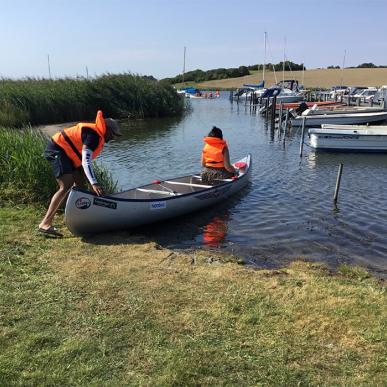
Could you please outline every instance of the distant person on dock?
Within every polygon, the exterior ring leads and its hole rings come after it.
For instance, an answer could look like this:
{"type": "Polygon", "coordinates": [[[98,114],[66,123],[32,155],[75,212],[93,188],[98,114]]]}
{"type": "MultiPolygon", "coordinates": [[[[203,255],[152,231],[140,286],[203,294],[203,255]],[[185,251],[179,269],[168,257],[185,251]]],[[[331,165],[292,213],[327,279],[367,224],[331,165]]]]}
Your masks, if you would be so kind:
{"type": "Polygon", "coordinates": [[[95,193],[99,196],[103,195],[103,191],[97,180],[93,170],[92,161],[99,155],[103,148],[104,144],[108,142],[116,136],[121,136],[121,131],[117,122],[110,118],[103,119],[102,111],[98,111],[95,123],[81,123],[58,132],[53,135],[45,150],[45,158],[51,163],[55,177],[59,187],[58,191],[53,195],[49,207],[45,216],[39,225],[38,231],[46,235],[63,236],[52,224],[55,215],[59,207],[67,195],[73,185],[84,188],[86,184],[85,176],[86,177],[95,193]]]}
{"type": "Polygon", "coordinates": [[[213,184],[216,180],[227,179],[235,176],[236,172],[230,161],[228,147],[226,142],[223,138],[222,130],[214,126],[209,133],[207,137],[204,138],[205,145],[202,152],[201,162],[203,169],[201,176],[203,184],[213,184]]]}

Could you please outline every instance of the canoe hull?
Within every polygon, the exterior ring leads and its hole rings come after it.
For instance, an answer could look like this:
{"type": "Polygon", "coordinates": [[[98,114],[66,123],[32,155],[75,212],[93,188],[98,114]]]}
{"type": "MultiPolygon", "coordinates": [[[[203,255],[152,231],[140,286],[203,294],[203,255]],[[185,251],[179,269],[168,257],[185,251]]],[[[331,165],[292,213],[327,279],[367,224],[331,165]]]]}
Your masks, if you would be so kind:
{"type": "Polygon", "coordinates": [[[246,158],[249,165],[245,173],[235,180],[222,183],[210,188],[187,193],[177,196],[171,196],[154,199],[123,199],[121,194],[99,197],[88,191],[75,188],[71,190],[66,204],[65,215],[65,222],[70,231],[75,235],[83,235],[103,232],[120,229],[132,228],[164,220],[186,214],[218,203],[240,191],[248,182],[251,170],[251,158],[249,154],[246,158]]]}

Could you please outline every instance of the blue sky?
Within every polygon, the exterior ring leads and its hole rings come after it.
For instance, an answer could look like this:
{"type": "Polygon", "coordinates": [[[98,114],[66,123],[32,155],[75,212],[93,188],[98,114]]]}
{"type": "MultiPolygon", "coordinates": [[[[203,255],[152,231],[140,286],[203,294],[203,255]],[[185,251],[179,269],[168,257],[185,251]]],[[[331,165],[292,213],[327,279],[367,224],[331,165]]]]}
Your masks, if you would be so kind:
{"type": "Polygon", "coordinates": [[[183,66],[183,48],[187,46],[186,61],[186,72],[199,68],[205,70],[221,67],[236,67],[264,62],[264,32],[267,31],[268,41],[266,61],[276,63],[282,60],[285,50],[287,59],[297,63],[304,63],[307,68],[326,67],[330,65],[342,65],[346,50],[346,67],[366,62],[372,62],[378,65],[387,65],[387,40],[385,30],[387,19],[387,0],[332,0],[314,1],[294,0],[290,1],[232,0],[69,0],[65,1],[53,0],[0,0],[0,76],[18,78],[29,76],[48,77],[48,54],[50,59],[51,75],[55,77],[86,75],[86,66],[91,77],[105,73],[130,72],[162,78],[182,73],[183,66]]]}

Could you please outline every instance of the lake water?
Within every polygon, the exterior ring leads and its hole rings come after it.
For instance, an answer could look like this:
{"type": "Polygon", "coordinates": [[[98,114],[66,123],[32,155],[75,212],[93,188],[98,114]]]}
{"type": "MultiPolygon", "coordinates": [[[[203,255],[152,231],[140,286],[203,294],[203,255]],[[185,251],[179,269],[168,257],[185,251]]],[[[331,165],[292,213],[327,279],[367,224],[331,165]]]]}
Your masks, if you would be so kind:
{"type": "Polygon", "coordinates": [[[154,181],[200,172],[200,158],[203,140],[213,125],[220,127],[229,145],[231,159],[235,161],[248,153],[252,153],[253,167],[250,185],[239,194],[226,202],[206,210],[137,230],[151,237],[164,246],[177,249],[202,248],[217,249],[237,254],[247,262],[262,267],[281,267],[296,258],[303,257],[308,260],[325,262],[333,268],[343,263],[353,263],[365,267],[380,277],[387,278],[387,155],[364,154],[317,153],[305,146],[303,157],[299,157],[300,131],[291,130],[285,140],[270,130],[262,117],[251,113],[249,108],[242,104],[230,103],[226,92],[217,100],[190,100],[191,111],[181,118],[156,119],[122,123],[124,134],[119,141],[108,143],[100,159],[111,171],[123,190],[154,181]],[[337,208],[332,204],[339,162],[344,164],[337,208]]]}

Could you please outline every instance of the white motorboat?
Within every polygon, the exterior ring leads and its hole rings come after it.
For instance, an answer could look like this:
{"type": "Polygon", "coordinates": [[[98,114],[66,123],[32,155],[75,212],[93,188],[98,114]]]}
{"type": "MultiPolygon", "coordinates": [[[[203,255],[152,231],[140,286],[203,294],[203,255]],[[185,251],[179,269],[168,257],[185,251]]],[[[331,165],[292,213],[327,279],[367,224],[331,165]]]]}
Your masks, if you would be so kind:
{"type": "Polygon", "coordinates": [[[83,235],[119,229],[131,228],[159,221],[189,213],[217,203],[240,191],[248,182],[251,170],[251,154],[233,164],[237,168],[238,174],[235,178],[218,180],[214,185],[207,185],[202,182],[200,174],[187,176],[161,181],[155,181],[150,184],[107,196],[99,197],[89,191],[73,188],[70,193],[65,207],[65,222],[70,231],[76,235],[83,235]]]}
{"type": "Polygon", "coordinates": [[[381,122],[387,120],[387,110],[371,111],[351,111],[347,110],[349,111],[335,113],[331,112],[321,112],[321,114],[314,112],[307,112],[297,116],[291,120],[292,126],[297,127],[301,127],[303,122],[305,119],[305,126],[310,127],[317,127],[324,124],[365,124],[370,123],[381,122]]]}
{"type": "Polygon", "coordinates": [[[317,150],[334,151],[381,152],[387,152],[387,126],[346,125],[322,125],[322,128],[312,128],[308,130],[308,133],[310,138],[309,143],[311,147],[317,150]]]}

